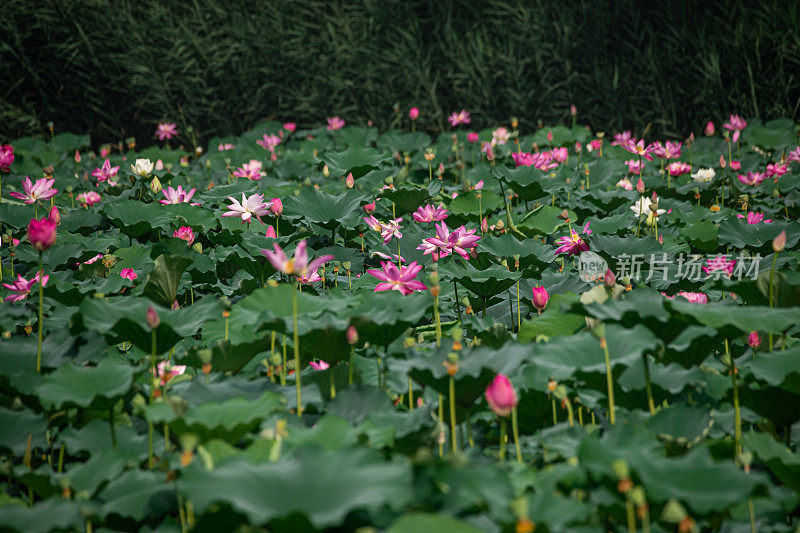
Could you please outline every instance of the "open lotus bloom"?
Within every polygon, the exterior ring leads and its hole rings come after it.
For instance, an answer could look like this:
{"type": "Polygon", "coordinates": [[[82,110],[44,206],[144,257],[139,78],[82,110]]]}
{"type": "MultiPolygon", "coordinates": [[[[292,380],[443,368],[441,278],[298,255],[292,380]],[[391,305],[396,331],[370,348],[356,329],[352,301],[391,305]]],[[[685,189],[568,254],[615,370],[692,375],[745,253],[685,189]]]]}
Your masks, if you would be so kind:
{"type": "Polygon", "coordinates": [[[324,255],[309,262],[308,257],[307,244],[306,240],[302,240],[297,245],[294,252],[293,258],[289,259],[277,243],[273,245],[275,251],[261,250],[261,252],[275,269],[285,274],[294,275],[301,277],[317,271],[323,265],[335,257],[332,255],[324,255]]]}
{"type": "Polygon", "coordinates": [[[227,197],[232,203],[227,207],[228,211],[222,214],[223,217],[240,217],[243,223],[250,223],[253,216],[262,223],[261,216],[267,215],[269,212],[270,203],[263,200],[263,195],[258,194],[254,194],[247,198],[243,191],[241,202],[232,197],[227,197]]]}
{"type": "MultiPolygon", "coordinates": [[[[4,301],[16,302],[26,299],[30,293],[34,285],[40,281],[40,273],[37,272],[35,276],[29,280],[18,274],[17,276],[17,280],[10,284],[3,283],[4,287],[12,291],[13,294],[11,294],[5,297],[4,301]]],[[[41,279],[43,287],[46,286],[49,279],[49,275],[43,275],[41,279]]]]}
{"type": "Polygon", "coordinates": [[[32,183],[29,177],[25,176],[23,180],[23,192],[21,193],[14,191],[10,193],[11,196],[20,200],[27,204],[32,204],[42,200],[46,200],[56,195],[58,191],[52,187],[56,179],[41,178],[32,183]]]}
{"type": "Polygon", "coordinates": [[[416,291],[427,290],[427,287],[422,282],[415,279],[417,275],[422,269],[422,265],[415,262],[399,267],[393,263],[389,262],[381,262],[382,269],[375,269],[367,270],[367,273],[381,281],[376,286],[374,290],[376,292],[395,290],[404,295],[409,295],[416,291]]]}
{"type": "Polygon", "coordinates": [[[696,181],[702,183],[711,181],[715,177],[716,173],[713,168],[700,168],[694,173],[690,176],[696,181]]]}

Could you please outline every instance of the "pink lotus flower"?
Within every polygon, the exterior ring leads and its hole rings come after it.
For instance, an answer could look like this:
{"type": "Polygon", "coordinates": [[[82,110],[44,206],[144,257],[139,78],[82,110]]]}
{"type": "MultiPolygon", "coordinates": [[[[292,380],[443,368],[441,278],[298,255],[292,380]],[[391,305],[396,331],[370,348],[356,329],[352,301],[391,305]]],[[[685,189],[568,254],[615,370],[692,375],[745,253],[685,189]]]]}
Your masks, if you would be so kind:
{"type": "Polygon", "coordinates": [[[738,175],[737,178],[740,182],[746,185],[758,186],[763,180],[767,178],[767,175],[762,173],[756,172],[748,172],[747,175],[738,175]]]}
{"type": "Polygon", "coordinates": [[[461,112],[452,112],[450,116],[448,117],[448,121],[451,127],[454,127],[460,124],[470,124],[471,120],[471,116],[469,111],[463,110],[459,111],[461,112]]]}
{"type": "Polygon", "coordinates": [[[311,272],[307,272],[299,276],[298,275],[298,279],[301,283],[306,284],[314,283],[322,281],[322,277],[320,275],[318,270],[311,272]]]}
{"type": "Polygon", "coordinates": [[[13,191],[9,194],[16,199],[23,200],[25,204],[33,204],[38,201],[48,199],[56,195],[59,192],[51,187],[55,181],[54,179],[41,178],[32,183],[29,177],[25,176],[23,183],[23,193],[13,191]]]}
{"type": "Polygon", "coordinates": [[[409,116],[410,120],[414,121],[418,118],[420,114],[420,110],[416,107],[412,107],[409,111],[409,116]]]}
{"type": "Polygon", "coordinates": [[[730,114],[729,122],[723,123],[723,127],[728,131],[733,132],[732,141],[737,142],[740,136],[741,131],[745,129],[747,125],[746,121],[737,115],[730,114]]]}
{"type": "Polygon", "coordinates": [[[465,259],[469,259],[469,252],[476,247],[480,237],[474,234],[478,231],[474,229],[468,230],[462,225],[451,233],[444,222],[436,225],[436,236],[424,239],[422,244],[416,248],[423,251],[423,255],[432,254],[434,260],[438,260],[438,258],[445,257],[453,253],[457,253],[465,259]]]}
{"type": "Polygon", "coordinates": [[[624,161],[628,168],[628,173],[636,175],[640,175],[645,163],[642,161],[632,159],[630,160],[624,161]]]}
{"type": "Polygon", "coordinates": [[[77,150],[76,150],[74,155],[74,159],[75,163],[80,163],[81,161],[81,156],[79,151],[77,150]]]}
{"type": "Polygon", "coordinates": [[[482,190],[484,187],[484,181],[485,180],[481,179],[472,187],[472,190],[482,190]]]}
{"type": "Polygon", "coordinates": [[[633,190],[633,185],[631,181],[627,178],[621,178],[616,184],[617,187],[620,187],[627,191],[629,191],[633,190]]]}
{"type": "Polygon", "coordinates": [[[97,254],[97,255],[93,257],[82,263],[86,265],[90,265],[103,258],[103,254],[97,254]]]}
{"type": "Polygon", "coordinates": [[[512,152],[511,155],[516,167],[525,166],[533,166],[535,159],[533,155],[534,154],[522,152],[518,153],[516,152],[512,152]]]}
{"type": "Polygon", "coordinates": [[[544,286],[532,287],[532,302],[535,308],[540,312],[545,309],[550,297],[549,293],[544,286]]]}
{"type": "Polygon", "coordinates": [[[275,230],[273,226],[269,225],[267,227],[265,236],[268,238],[277,238],[277,235],[275,230]]]}
{"type": "Polygon", "coordinates": [[[404,263],[407,262],[405,258],[396,254],[391,255],[378,251],[374,251],[370,253],[370,257],[376,256],[381,258],[385,260],[404,263]]]}
{"type": "Polygon", "coordinates": [[[106,158],[102,166],[93,170],[91,175],[97,179],[98,183],[106,182],[110,185],[113,186],[117,185],[115,178],[120,168],[119,166],[112,167],[109,160],[106,158]]]}
{"type": "Polygon", "coordinates": [[[281,139],[278,135],[272,134],[263,134],[262,140],[258,140],[255,142],[270,152],[274,152],[275,148],[281,143],[281,139]]]}
{"type": "Polygon", "coordinates": [[[587,146],[588,151],[591,152],[595,150],[599,150],[602,146],[604,142],[600,139],[593,139],[587,146]]]}
{"type": "Polygon", "coordinates": [[[226,151],[230,150],[235,149],[235,145],[234,145],[230,143],[220,143],[218,146],[218,151],[226,151]]]}
{"type": "Polygon", "coordinates": [[[675,159],[680,158],[682,143],[678,142],[667,141],[663,146],[659,141],[653,144],[654,149],[653,152],[657,157],[664,159],[675,159]]]}
{"type": "Polygon", "coordinates": [[[434,208],[434,206],[430,204],[419,208],[412,216],[414,220],[421,223],[429,223],[444,220],[449,216],[445,207],[441,203],[438,207],[434,208]]]}
{"type": "Polygon", "coordinates": [[[172,138],[177,135],[177,124],[173,123],[159,123],[157,127],[156,133],[156,137],[162,141],[166,139],[168,140],[172,138]]]}
{"type": "Polygon", "coordinates": [[[13,146],[9,145],[0,145],[0,172],[10,172],[10,166],[13,164],[14,160],[13,146]]]}
{"type": "Polygon", "coordinates": [[[618,145],[623,146],[629,142],[632,138],[632,133],[629,129],[620,133],[615,134],[612,143],[611,141],[611,146],[616,146],[618,145]]]}
{"type": "Polygon", "coordinates": [[[399,291],[402,295],[409,295],[416,291],[428,290],[422,282],[415,279],[422,268],[417,262],[413,262],[405,266],[397,267],[394,263],[388,262],[381,262],[382,269],[375,269],[367,270],[368,274],[382,281],[376,285],[374,292],[393,290],[399,291]]]}
{"type": "Polygon", "coordinates": [[[766,168],[766,172],[765,172],[768,177],[781,177],[789,172],[787,164],[768,164],[766,168]]]}
{"type": "Polygon", "coordinates": [[[283,128],[287,131],[291,133],[293,133],[296,129],[296,123],[292,122],[287,122],[283,124],[283,128]]]}
{"type": "MultiPolygon", "coordinates": [[[[164,165],[163,160],[159,158],[156,162],[154,168],[159,171],[164,169],[164,165]]],[[[123,155],[123,160],[125,159],[123,155]]]]}
{"type": "Polygon", "coordinates": [[[764,214],[762,213],[749,212],[745,218],[745,215],[737,214],[737,217],[741,219],[746,219],[747,224],[755,225],[762,222],[767,223],[771,223],[773,219],[764,220],[764,214]]]}
{"type": "Polygon", "coordinates": [[[51,207],[48,213],[48,219],[52,222],[58,226],[61,222],[61,215],[56,205],[51,207]]]}
{"type": "Polygon", "coordinates": [[[185,373],[187,367],[184,365],[172,365],[165,361],[161,361],[154,370],[154,376],[158,377],[160,381],[160,385],[163,386],[173,378],[177,376],[182,375],[185,373]]]}
{"type": "Polygon", "coordinates": [[[265,203],[263,199],[263,195],[258,194],[254,194],[247,198],[243,191],[241,203],[229,195],[228,199],[233,203],[227,206],[228,211],[222,214],[222,217],[241,217],[243,225],[246,221],[250,225],[252,215],[255,216],[261,223],[261,216],[268,214],[268,210],[271,206],[270,202],[265,203]]]}
{"type": "Polygon", "coordinates": [[[238,178],[246,178],[252,181],[260,180],[267,173],[262,171],[262,167],[263,165],[261,161],[252,158],[248,163],[245,163],[234,171],[232,175],[238,178]]]}
{"type": "Polygon", "coordinates": [[[479,134],[476,132],[469,132],[467,136],[467,140],[471,143],[475,143],[479,141],[479,134]]]}
{"type": "Polygon", "coordinates": [[[715,126],[713,122],[709,120],[706,125],[704,131],[705,135],[709,137],[714,135],[715,133],[715,126]]]}
{"type": "Polygon", "coordinates": [[[336,115],[335,117],[327,118],[327,130],[332,131],[339,130],[345,126],[345,121],[336,115]]]}
{"type": "Polygon", "coordinates": [[[754,350],[758,348],[761,344],[761,340],[759,336],[757,331],[753,331],[749,334],[748,339],[748,345],[750,345],[754,350]]]}
{"type": "Polygon", "coordinates": [[[506,144],[509,140],[511,134],[507,128],[501,126],[492,132],[492,145],[501,145],[506,144]]]}
{"type": "MultiPolygon", "coordinates": [[[[197,188],[193,188],[185,192],[180,184],[176,189],[169,187],[161,190],[165,198],[158,201],[162,204],[165,205],[185,203],[190,203],[190,202],[197,188]]],[[[191,203],[191,205],[201,205],[198,203],[191,203]]]]}
{"type": "Polygon", "coordinates": [[[313,361],[309,363],[310,367],[317,371],[322,371],[327,370],[330,366],[328,363],[323,360],[318,361],[320,362],[315,362],[313,361]]]}
{"type": "Polygon", "coordinates": [[[636,155],[640,156],[649,161],[653,161],[652,155],[650,155],[655,149],[652,144],[645,146],[644,140],[639,140],[637,143],[634,139],[630,139],[624,144],[620,144],[624,149],[636,155]]]}
{"type": "Polygon", "coordinates": [[[93,190],[88,192],[84,192],[77,195],[76,199],[81,206],[85,207],[89,207],[94,205],[102,200],[101,195],[93,190]]]}
{"type": "Polygon", "coordinates": [[[789,152],[788,152],[786,161],[789,162],[800,162],[800,146],[799,146],[793,150],[789,152]]]}
{"type": "Polygon", "coordinates": [[[301,277],[317,270],[323,265],[335,257],[332,255],[324,255],[309,262],[307,248],[306,240],[302,240],[297,245],[292,259],[289,259],[276,242],[273,246],[274,252],[267,250],[261,250],[261,252],[269,261],[276,270],[288,275],[294,275],[301,277]]]}
{"type": "Polygon", "coordinates": [[[120,272],[120,276],[131,281],[132,281],[136,280],[138,276],[134,270],[130,268],[123,268],[120,272]]]}
{"type": "Polygon", "coordinates": [[[691,303],[706,304],[708,303],[708,297],[706,294],[698,292],[693,292],[681,291],[676,295],[682,297],[691,303]]]}
{"type": "MultiPolygon", "coordinates": [[[[580,252],[589,250],[588,244],[570,227],[570,235],[559,238],[556,243],[560,246],[555,251],[556,254],[566,253],[567,256],[579,254],[580,252]]],[[[587,222],[582,231],[582,234],[589,235],[593,232],[588,229],[591,222],[587,222]]]]}
{"type": "Polygon", "coordinates": [[[56,227],[56,223],[47,217],[40,219],[31,219],[27,229],[27,236],[30,243],[35,249],[41,252],[46,251],[55,243],[57,234],[56,227]]]}
{"type": "Polygon", "coordinates": [[[741,168],[741,163],[742,162],[733,160],[730,162],[730,166],[731,170],[736,171],[740,170],[741,168]]]}
{"type": "Polygon", "coordinates": [[[363,218],[367,225],[371,230],[380,232],[382,228],[382,224],[372,215],[363,218]]]}
{"type": "Polygon", "coordinates": [[[691,166],[685,163],[676,161],[669,164],[668,169],[670,176],[679,176],[691,172],[691,166]]]}
{"type": "Polygon", "coordinates": [[[381,227],[380,231],[382,239],[384,244],[386,244],[394,237],[398,239],[402,239],[402,234],[399,230],[403,227],[399,224],[402,222],[402,218],[397,218],[390,221],[386,223],[380,223],[381,227]]]}
{"type": "Polygon", "coordinates": [[[567,161],[569,153],[567,147],[561,147],[559,148],[555,148],[550,151],[551,158],[559,163],[563,163],[567,161]]]}
{"type": "Polygon", "coordinates": [[[281,215],[283,211],[283,207],[282,202],[278,197],[271,199],[270,211],[276,217],[281,215]]]}
{"type": "Polygon", "coordinates": [[[737,260],[728,260],[726,256],[722,255],[718,255],[717,257],[707,259],[706,265],[701,268],[710,277],[714,277],[715,279],[719,279],[723,273],[729,278],[732,274],[737,260]]]}
{"type": "MultiPolygon", "coordinates": [[[[7,284],[3,283],[4,287],[10,290],[14,293],[6,297],[3,301],[9,301],[14,302],[26,299],[33,287],[40,280],[40,273],[38,272],[32,279],[28,280],[18,274],[17,279],[13,284],[7,284]]],[[[49,275],[44,275],[42,278],[42,287],[46,286],[49,279],[49,275]]]]}
{"type": "Polygon", "coordinates": [[[182,226],[173,232],[173,237],[181,239],[187,242],[187,245],[192,245],[195,239],[195,235],[191,227],[186,226],[182,226]]]}
{"type": "Polygon", "coordinates": [[[502,374],[497,374],[493,380],[485,390],[485,397],[490,407],[495,414],[502,417],[507,417],[518,404],[518,399],[516,391],[508,378],[502,374]]]}
{"type": "Polygon", "coordinates": [[[481,142],[481,152],[486,153],[487,160],[492,161],[495,159],[495,155],[492,142],[481,142]]]}

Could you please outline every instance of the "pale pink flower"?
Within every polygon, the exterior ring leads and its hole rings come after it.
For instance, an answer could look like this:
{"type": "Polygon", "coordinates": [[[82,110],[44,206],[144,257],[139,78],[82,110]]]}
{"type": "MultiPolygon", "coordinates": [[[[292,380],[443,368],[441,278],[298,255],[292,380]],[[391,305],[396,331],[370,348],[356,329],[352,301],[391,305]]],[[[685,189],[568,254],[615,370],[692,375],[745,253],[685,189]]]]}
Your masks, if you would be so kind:
{"type": "Polygon", "coordinates": [[[198,203],[192,203],[191,200],[197,188],[193,188],[185,192],[180,184],[176,189],[169,187],[162,189],[162,193],[165,198],[158,201],[162,204],[165,205],[185,203],[190,203],[193,205],[201,205],[198,203]]]}
{"type": "Polygon", "coordinates": [[[611,146],[616,146],[618,145],[623,146],[629,142],[632,138],[632,132],[629,130],[623,131],[625,132],[615,134],[612,143],[611,141],[611,146]]]}
{"type": "Polygon", "coordinates": [[[323,265],[335,257],[332,255],[324,255],[309,262],[308,258],[307,245],[306,240],[302,240],[297,245],[292,258],[290,260],[276,242],[273,246],[275,251],[261,250],[261,252],[269,261],[275,269],[285,274],[301,277],[312,272],[316,271],[323,265]]]}
{"type": "Polygon", "coordinates": [[[659,141],[653,144],[654,149],[653,152],[657,157],[664,159],[675,159],[680,158],[682,143],[680,142],[667,141],[663,146],[659,141]]]}
{"type": "Polygon", "coordinates": [[[263,134],[262,140],[257,140],[256,142],[265,149],[273,153],[275,149],[280,143],[281,139],[278,135],[272,134],[263,134]]]}
{"type": "Polygon", "coordinates": [[[252,181],[260,180],[267,173],[261,170],[263,165],[261,161],[252,158],[248,163],[245,163],[234,171],[232,175],[238,178],[246,178],[252,181]]]}
{"type": "MultiPolygon", "coordinates": [[[[582,239],[580,235],[570,228],[570,235],[559,238],[556,243],[560,246],[555,251],[556,254],[566,253],[567,256],[579,254],[580,252],[589,250],[588,244],[582,239]]],[[[590,222],[587,222],[582,231],[582,234],[589,235],[593,232],[589,228],[590,222]]]]}
{"type": "Polygon", "coordinates": [[[507,128],[501,126],[494,130],[492,134],[492,145],[501,145],[506,144],[509,140],[511,134],[507,128]]]}
{"type": "Polygon", "coordinates": [[[292,122],[287,122],[283,124],[283,128],[289,132],[292,133],[296,130],[296,123],[292,122]]]}
{"type": "Polygon", "coordinates": [[[227,207],[228,211],[222,214],[222,217],[241,217],[243,223],[247,222],[249,226],[251,221],[251,217],[254,216],[261,222],[261,216],[268,214],[271,203],[267,202],[265,203],[261,194],[254,194],[247,198],[243,191],[241,203],[229,195],[228,199],[232,202],[227,207]]]}
{"type": "Polygon", "coordinates": [[[452,112],[450,116],[448,116],[448,121],[451,127],[454,127],[461,124],[470,124],[471,120],[471,116],[469,111],[463,110],[459,111],[461,112],[452,112]]]}
{"type": "Polygon", "coordinates": [[[218,146],[218,151],[226,151],[230,150],[235,149],[235,145],[234,145],[230,143],[220,143],[218,146]]]}
{"type": "Polygon", "coordinates": [[[753,225],[758,224],[762,222],[767,223],[771,223],[773,219],[764,220],[764,214],[762,213],[749,212],[746,217],[740,214],[737,214],[737,217],[741,219],[746,219],[747,224],[753,225]]]}
{"type": "Polygon", "coordinates": [[[796,162],[800,163],[800,145],[793,150],[789,152],[788,152],[786,161],[789,162],[796,162]]]}
{"type": "Polygon", "coordinates": [[[723,123],[723,127],[728,131],[733,132],[732,139],[733,142],[737,142],[740,136],[741,131],[745,129],[747,125],[746,121],[737,115],[730,114],[729,122],[723,123]]]}
{"type": "Polygon", "coordinates": [[[328,363],[323,360],[321,360],[317,362],[311,361],[308,365],[315,370],[318,371],[322,371],[327,370],[330,366],[328,363]]]}
{"type": "Polygon", "coordinates": [[[367,225],[371,230],[380,232],[382,228],[382,224],[372,215],[363,218],[367,225]]]}
{"type": "MultiPolygon", "coordinates": [[[[6,297],[3,301],[9,301],[14,302],[26,299],[32,288],[40,280],[40,274],[38,271],[35,276],[29,280],[18,274],[17,276],[17,280],[10,284],[3,283],[4,287],[10,290],[14,293],[6,297]]],[[[46,286],[49,279],[49,275],[44,275],[42,278],[42,286],[46,286]]]]}
{"type": "Polygon", "coordinates": [[[13,151],[14,150],[12,145],[0,145],[0,172],[10,172],[10,167],[13,163],[15,157],[13,151]]]}
{"type": "Polygon", "coordinates": [[[767,178],[767,176],[765,173],[753,172],[748,172],[747,175],[738,175],[737,178],[740,182],[746,185],[751,185],[757,187],[761,182],[767,178]]]}
{"type": "Polygon", "coordinates": [[[97,179],[98,183],[107,182],[111,186],[117,185],[115,179],[120,168],[119,166],[114,166],[112,167],[109,160],[106,158],[102,166],[93,170],[91,175],[97,179]]]}
{"type": "Polygon", "coordinates": [[[412,214],[414,220],[421,223],[429,223],[443,220],[449,216],[446,209],[442,203],[437,208],[430,204],[425,206],[419,207],[417,211],[412,214]]]}
{"type": "Polygon", "coordinates": [[[645,146],[644,140],[638,140],[638,142],[633,139],[629,139],[625,144],[620,144],[624,149],[649,161],[653,160],[651,153],[656,149],[652,144],[645,146]]]}
{"type": "Polygon", "coordinates": [[[707,265],[702,267],[702,270],[711,277],[718,279],[723,274],[730,278],[732,274],[737,260],[728,260],[726,256],[722,255],[715,256],[717,257],[707,259],[707,265]]]}
{"type": "Polygon", "coordinates": [[[185,373],[187,367],[184,365],[172,365],[166,361],[161,361],[154,370],[154,376],[158,377],[160,381],[160,385],[163,386],[173,378],[177,376],[182,375],[185,373]]]}
{"type": "Polygon", "coordinates": [[[631,181],[627,178],[621,178],[616,184],[617,187],[620,187],[627,191],[629,191],[633,190],[633,185],[631,181]]]}
{"type": "Polygon", "coordinates": [[[677,161],[668,164],[668,171],[671,176],[679,176],[691,172],[691,165],[677,161]]]}
{"type": "Polygon", "coordinates": [[[48,199],[56,195],[58,191],[52,187],[56,179],[52,179],[43,178],[37,179],[35,183],[32,183],[29,177],[25,176],[23,180],[23,193],[12,191],[9,195],[22,201],[26,204],[33,204],[38,201],[48,199]]]}
{"type": "Polygon", "coordinates": [[[97,255],[93,257],[82,263],[86,265],[90,265],[103,258],[103,254],[97,254],[97,255]]]}
{"type": "Polygon", "coordinates": [[[469,259],[469,254],[471,250],[477,247],[480,237],[474,234],[478,231],[474,229],[468,230],[462,225],[451,233],[444,222],[436,225],[436,236],[424,239],[422,244],[416,248],[423,251],[423,255],[427,255],[432,254],[435,261],[439,258],[448,256],[452,253],[457,253],[465,259],[469,259]]]}
{"type": "Polygon", "coordinates": [[[691,303],[706,304],[708,303],[708,297],[706,294],[699,292],[694,292],[680,291],[677,295],[682,297],[691,303]]]}
{"type": "Polygon", "coordinates": [[[385,245],[394,237],[398,239],[402,238],[402,234],[399,230],[403,227],[399,224],[402,222],[402,218],[397,218],[390,221],[386,223],[381,223],[381,236],[385,245]]]}
{"type": "Polygon", "coordinates": [[[93,190],[88,192],[84,192],[77,195],[76,199],[79,204],[85,207],[90,207],[101,201],[101,195],[93,190]]]}
{"type": "Polygon", "coordinates": [[[172,138],[177,135],[177,124],[173,123],[159,123],[157,127],[156,133],[156,137],[162,141],[166,139],[168,140],[172,138]]]}
{"type": "Polygon", "coordinates": [[[636,175],[640,175],[645,163],[639,160],[632,159],[630,160],[624,161],[628,168],[628,173],[636,175]]]}
{"type": "Polygon", "coordinates": [[[131,281],[132,281],[136,280],[138,276],[134,270],[130,268],[123,268],[120,272],[120,276],[131,281]]]}
{"type": "Polygon", "coordinates": [[[331,117],[327,118],[327,127],[326,127],[329,131],[333,131],[341,129],[345,126],[345,121],[336,115],[335,117],[331,117]]]}
{"type": "Polygon", "coordinates": [[[399,267],[393,263],[389,262],[381,262],[382,269],[375,269],[367,270],[367,273],[381,281],[375,287],[374,292],[395,290],[404,295],[409,295],[416,291],[428,290],[422,282],[415,279],[422,268],[417,262],[413,262],[407,265],[399,267]]]}

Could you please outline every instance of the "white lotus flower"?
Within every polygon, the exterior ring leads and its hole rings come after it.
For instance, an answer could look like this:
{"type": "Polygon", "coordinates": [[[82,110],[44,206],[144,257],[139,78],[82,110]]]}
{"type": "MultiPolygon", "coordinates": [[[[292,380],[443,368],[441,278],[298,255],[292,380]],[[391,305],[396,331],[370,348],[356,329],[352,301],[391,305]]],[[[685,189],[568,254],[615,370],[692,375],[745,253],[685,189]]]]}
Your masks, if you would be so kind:
{"type": "Polygon", "coordinates": [[[694,180],[702,183],[711,181],[715,176],[715,170],[712,168],[700,168],[699,170],[691,175],[694,180]]]}
{"type": "Polygon", "coordinates": [[[137,159],[134,165],[131,166],[133,173],[141,177],[148,177],[153,171],[154,167],[154,163],[147,159],[137,159]]]}
{"type": "MultiPolygon", "coordinates": [[[[650,199],[643,196],[633,205],[629,207],[634,213],[637,219],[643,215],[648,216],[652,213],[650,207],[652,203],[650,199]]],[[[657,217],[667,212],[665,209],[658,209],[655,217],[657,217]]]]}

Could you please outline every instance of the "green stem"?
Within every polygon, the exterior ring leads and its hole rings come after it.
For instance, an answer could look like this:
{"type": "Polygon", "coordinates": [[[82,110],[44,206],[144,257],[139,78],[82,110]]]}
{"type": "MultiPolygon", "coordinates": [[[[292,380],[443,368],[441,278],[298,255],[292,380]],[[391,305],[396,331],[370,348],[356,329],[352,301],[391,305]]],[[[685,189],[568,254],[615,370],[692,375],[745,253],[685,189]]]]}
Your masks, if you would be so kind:
{"type": "Polygon", "coordinates": [[[507,426],[507,421],[505,417],[500,417],[500,431],[499,454],[499,458],[500,462],[505,462],[506,450],[507,426]]]}
{"type": "MultiPolygon", "coordinates": [[[[769,282],[769,306],[771,309],[774,305],[774,274],[777,258],[780,252],[774,252],[773,259],[770,271],[769,282]]],[[[769,350],[772,351],[773,347],[773,334],[769,332],[769,350]]]]}
{"type": "Polygon", "coordinates": [[[117,447],[117,443],[114,422],[114,406],[113,401],[109,408],[109,419],[111,439],[112,442],[112,446],[115,450],[117,447]]]}
{"type": "Polygon", "coordinates": [[[551,398],[552,411],[553,423],[555,426],[557,423],[557,412],[555,398],[551,398]]]}
{"type": "Polygon", "coordinates": [[[43,265],[42,256],[43,254],[40,250],[39,255],[39,287],[38,326],[37,362],[36,365],[37,373],[41,373],[42,350],[43,332],[43,265]]]}
{"type": "Polygon", "coordinates": [[[458,296],[457,287],[457,283],[454,278],[453,285],[454,285],[455,301],[457,311],[460,325],[463,330],[463,324],[461,312],[460,308],[460,304],[458,296]]]}
{"type": "Polygon", "coordinates": [[[296,391],[297,413],[298,418],[302,416],[302,400],[300,368],[299,332],[298,329],[298,282],[294,288],[292,301],[293,305],[293,332],[294,354],[295,377],[296,391]]]}
{"type": "Polygon", "coordinates": [[[414,407],[413,406],[413,384],[412,379],[409,375],[408,380],[408,399],[409,411],[413,411],[414,407]]]}
{"type": "Polygon", "coordinates": [[[522,463],[521,447],[520,447],[517,409],[515,406],[512,410],[512,429],[515,446],[516,455],[518,463],[522,463]]]}
{"type": "Polygon", "coordinates": [[[442,334],[441,323],[439,308],[439,300],[438,296],[434,296],[434,317],[435,323],[436,343],[440,347],[442,334]]]}
{"type": "Polygon", "coordinates": [[[286,338],[285,334],[282,338],[282,363],[281,372],[280,376],[281,386],[286,386],[287,364],[287,351],[286,338]]]}
{"type": "Polygon", "coordinates": [[[352,385],[353,383],[354,375],[354,371],[353,367],[354,363],[354,349],[351,345],[351,350],[349,360],[349,368],[348,385],[352,385]]]}
{"type": "MultiPolygon", "coordinates": [[[[156,347],[157,338],[155,328],[151,332],[151,345],[150,368],[150,379],[153,380],[157,379],[156,365],[157,345],[156,347]]],[[[152,469],[155,463],[154,458],[153,444],[154,438],[154,427],[152,422],[148,422],[148,468],[152,469]]],[[[155,390],[152,380],[151,382],[150,403],[153,403],[155,396],[155,390]]]]}
{"type": "Polygon", "coordinates": [[[736,377],[736,370],[733,356],[729,350],[729,344],[727,339],[725,339],[725,350],[729,360],[729,369],[731,376],[733,392],[734,414],[735,418],[734,423],[734,446],[735,462],[738,466],[740,464],[741,448],[741,436],[742,428],[740,408],[738,387],[738,383],[736,377]]]}
{"type": "Polygon", "coordinates": [[[449,378],[449,400],[450,416],[451,438],[451,445],[452,453],[455,454],[458,452],[458,447],[456,429],[456,417],[455,394],[455,380],[451,375],[449,378]]]}
{"type": "Polygon", "coordinates": [[[651,415],[655,414],[654,404],[651,385],[648,356],[644,353],[642,353],[642,358],[644,369],[644,373],[645,379],[648,408],[651,415]]]}
{"type": "MultiPolygon", "coordinates": [[[[443,395],[438,393],[438,412],[439,428],[443,423],[444,412],[443,407],[443,395]]],[[[439,449],[439,457],[443,457],[443,445],[440,440],[439,449]]]]}
{"type": "Polygon", "coordinates": [[[627,525],[628,533],[636,533],[636,521],[634,507],[630,499],[631,498],[626,498],[626,507],[627,525]]]}
{"type": "Polygon", "coordinates": [[[604,357],[606,370],[607,384],[607,389],[609,404],[609,417],[611,425],[615,425],[615,409],[613,383],[613,376],[610,362],[610,358],[606,338],[602,336],[601,341],[601,346],[604,352],[604,357]]]}
{"type": "Polygon", "coordinates": [[[329,370],[330,374],[330,396],[331,400],[335,399],[336,395],[335,381],[334,374],[334,366],[330,366],[329,370]]]}

